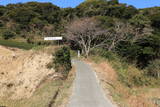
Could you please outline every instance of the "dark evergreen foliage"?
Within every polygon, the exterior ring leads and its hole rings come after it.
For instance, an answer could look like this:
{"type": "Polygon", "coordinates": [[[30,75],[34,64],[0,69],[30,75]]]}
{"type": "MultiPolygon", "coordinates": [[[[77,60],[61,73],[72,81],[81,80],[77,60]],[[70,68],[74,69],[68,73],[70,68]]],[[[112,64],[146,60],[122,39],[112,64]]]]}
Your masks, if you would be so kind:
{"type": "MultiPolygon", "coordinates": [[[[115,20],[125,23],[130,23],[131,25],[140,29],[140,34],[142,30],[146,27],[151,26],[152,30],[151,34],[147,34],[141,38],[135,40],[134,42],[130,40],[126,41],[121,41],[115,48],[113,52],[115,52],[119,55],[126,58],[128,62],[135,63],[141,68],[147,67],[150,63],[150,62],[160,58],[160,7],[156,7],[143,9],[136,9],[135,7],[120,3],[116,0],[109,0],[111,1],[103,0],[87,0],[75,8],[61,8],[50,3],[46,3],[30,2],[26,3],[10,4],[6,6],[0,6],[0,35],[5,39],[9,39],[14,37],[17,35],[25,39],[34,41],[34,38],[46,36],[64,36],[66,30],[65,28],[67,24],[76,19],[84,17],[95,17],[101,23],[101,27],[112,30],[114,31],[113,27],[115,26],[115,20]]],[[[70,43],[73,47],[74,48],[75,43],[70,43]]],[[[132,37],[133,35],[128,34],[128,37],[132,37]]],[[[67,39],[64,39],[65,44],[67,39]]],[[[105,52],[105,47],[104,50],[105,52]]]]}
{"type": "Polygon", "coordinates": [[[68,74],[68,73],[72,67],[71,66],[71,62],[70,51],[68,47],[62,47],[62,48],[56,51],[53,56],[54,56],[54,67],[57,73],[58,72],[66,74],[64,75],[68,74]]]}

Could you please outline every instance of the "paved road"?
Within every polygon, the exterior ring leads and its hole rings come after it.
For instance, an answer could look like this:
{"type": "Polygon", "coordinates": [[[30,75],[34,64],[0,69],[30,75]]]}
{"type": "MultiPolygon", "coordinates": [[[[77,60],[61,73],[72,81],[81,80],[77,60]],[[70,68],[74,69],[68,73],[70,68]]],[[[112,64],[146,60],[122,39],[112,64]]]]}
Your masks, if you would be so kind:
{"type": "Polygon", "coordinates": [[[73,60],[74,65],[75,64],[77,71],[76,77],[73,88],[73,95],[71,97],[68,107],[115,107],[109,100],[109,99],[105,97],[103,92],[99,85],[95,74],[90,66],[81,61],[75,60],[73,60]]]}

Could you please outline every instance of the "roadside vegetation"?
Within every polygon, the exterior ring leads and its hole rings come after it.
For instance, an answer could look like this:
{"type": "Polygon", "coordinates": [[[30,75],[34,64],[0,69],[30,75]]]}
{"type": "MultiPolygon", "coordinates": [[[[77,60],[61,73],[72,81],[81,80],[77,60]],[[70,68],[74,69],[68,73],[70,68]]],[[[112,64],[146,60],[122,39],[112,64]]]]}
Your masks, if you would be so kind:
{"type": "Polygon", "coordinates": [[[59,49],[54,53],[53,54],[53,61],[47,64],[47,68],[52,69],[50,68],[54,68],[55,72],[59,73],[63,75],[63,76],[61,77],[65,79],[68,75],[68,74],[72,67],[71,62],[71,58],[70,49],[68,47],[64,46],[59,49]]]}
{"type": "Polygon", "coordinates": [[[159,100],[160,95],[159,90],[160,92],[160,79],[150,76],[146,73],[147,71],[148,70],[143,70],[136,67],[135,65],[126,63],[127,62],[123,59],[112,53],[109,53],[107,52],[105,57],[98,54],[94,55],[96,54],[91,55],[87,60],[85,58],[85,61],[89,63],[95,70],[100,80],[100,83],[106,93],[106,96],[110,97],[118,106],[123,107],[159,107],[160,103],[160,98],[159,100]],[[109,58],[108,56],[109,54],[109,58]],[[109,93],[108,91],[109,89],[109,93]]]}
{"type": "Polygon", "coordinates": [[[62,48],[58,50],[53,54],[54,58],[53,64],[54,66],[55,71],[58,72],[62,73],[65,77],[65,74],[67,76],[72,67],[71,62],[70,49],[67,47],[62,47],[62,48]]]}
{"type": "MultiPolygon", "coordinates": [[[[117,92],[112,96],[123,100],[137,93],[141,90],[141,92],[147,95],[151,90],[159,90],[160,80],[160,7],[156,7],[141,9],[137,9],[133,6],[120,3],[116,0],[112,0],[108,1],[104,0],[87,0],[74,8],[61,8],[50,3],[43,3],[33,2],[13,4],[9,4],[5,6],[0,6],[0,45],[15,47],[26,49],[36,48],[33,46],[38,46],[41,50],[41,46],[56,45],[59,43],[55,41],[49,42],[43,41],[44,36],[62,36],[63,40],[59,44],[69,46],[73,50],[72,52],[79,50],[81,54],[86,58],[93,56],[92,60],[96,61],[102,59],[109,62],[114,69],[117,76],[116,82],[112,84],[114,88],[110,91],[117,92]],[[118,90],[118,86],[122,87],[121,91],[118,90]],[[150,90],[150,91],[145,91],[145,89],[150,90]],[[135,88],[139,90],[134,91],[135,88]]],[[[47,65],[48,68],[55,68],[56,73],[68,74],[71,68],[71,65],[69,49],[65,47],[54,53],[54,61],[47,65]]],[[[159,103],[160,96],[154,96],[148,97],[154,100],[152,101],[158,105],[159,103]]],[[[131,99],[132,102],[134,99],[142,99],[137,96],[131,99]]],[[[147,105],[148,98],[144,103],[147,105]]],[[[143,107],[147,107],[148,106],[140,105],[143,107]]],[[[128,100],[128,105],[126,106],[130,106],[128,100]]],[[[140,102],[134,102],[137,104],[140,102]]],[[[137,107],[141,107],[138,104],[137,107]]]]}
{"type": "MultiPolygon", "coordinates": [[[[97,57],[97,61],[99,59],[103,59],[109,62],[116,71],[120,81],[128,87],[137,86],[137,87],[142,86],[159,86],[160,84],[159,85],[160,78],[158,78],[159,68],[159,60],[155,60],[155,62],[154,62],[144,69],[141,69],[137,67],[135,63],[128,63],[125,58],[121,57],[114,53],[105,51],[103,53],[102,51],[104,50],[97,50],[91,54],[96,57],[100,56],[99,57],[98,59],[97,57]],[[99,53],[101,54],[96,54],[99,53]],[[152,73],[154,74],[149,74],[152,73]]],[[[96,58],[95,59],[96,62],[96,58]]]]}

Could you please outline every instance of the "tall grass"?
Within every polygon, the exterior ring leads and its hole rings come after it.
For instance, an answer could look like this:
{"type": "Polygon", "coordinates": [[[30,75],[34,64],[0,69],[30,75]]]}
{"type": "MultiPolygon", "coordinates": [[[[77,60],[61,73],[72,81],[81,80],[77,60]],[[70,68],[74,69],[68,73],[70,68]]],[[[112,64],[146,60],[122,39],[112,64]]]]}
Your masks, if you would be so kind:
{"type": "Polygon", "coordinates": [[[55,100],[53,99],[52,99],[55,95],[59,87],[62,86],[63,81],[61,80],[53,80],[45,82],[38,88],[37,88],[33,95],[30,98],[26,99],[28,98],[16,100],[7,98],[0,98],[0,106],[13,107],[48,107],[49,104],[51,100],[55,100]]]}
{"type": "Polygon", "coordinates": [[[94,52],[92,52],[92,54],[94,57],[95,58],[91,58],[96,62],[98,62],[98,60],[106,60],[110,63],[117,73],[118,77],[118,80],[122,83],[129,87],[140,86],[157,86],[159,85],[159,81],[160,79],[156,79],[146,75],[145,70],[139,69],[136,67],[136,65],[129,63],[123,58],[119,57],[119,56],[112,52],[104,51],[106,50],[102,50],[98,49],[100,50],[94,50],[94,52]],[[98,55],[96,54],[99,53],[98,55]]]}
{"type": "MultiPolygon", "coordinates": [[[[102,70],[104,72],[97,72],[98,76],[100,79],[102,86],[107,94],[108,96],[108,89],[114,101],[119,102],[117,103],[119,106],[126,107],[156,107],[155,104],[159,106],[158,107],[160,106],[160,101],[158,97],[156,96],[159,96],[159,93],[160,79],[151,77],[151,76],[146,75],[146,73],[145,69],[138,69],[135,64],[127,62],[125,59],[120,57],[114,53],[98,49],[100,50],[95,50],[92,52],[92,56],[90,58],[96,63],[97,63],[98,70],[102,70]],[[114,70],[112,72],[116,72],[114,73],[117,75],[112,78],[108,78],[110,77],[110,73],[111,71],[108,68],[108,66],[104,66],[104,64],[105,62],[112,66],[112,67],[114,70]]],[[[153,73],[153,66],[150,67],[150,68],[153,73]]],[[[154,68],[156,68],[155,65],[154,68]]]]}

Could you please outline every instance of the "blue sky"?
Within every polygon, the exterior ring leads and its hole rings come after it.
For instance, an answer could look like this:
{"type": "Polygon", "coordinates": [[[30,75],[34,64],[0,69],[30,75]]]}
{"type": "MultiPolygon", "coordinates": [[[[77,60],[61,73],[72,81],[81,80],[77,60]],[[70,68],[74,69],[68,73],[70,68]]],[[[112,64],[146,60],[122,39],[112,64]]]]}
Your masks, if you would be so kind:
{"type": "Polygon", "coordinates": [[[135,7],[140,8],[144,8],[156,6],[160,6],[160,0],[119,0],[119,2],[124,3],[135,6],[135,7]]]}
{"type": "MultiPolygon", "coordinates": [[[[30,1],[46,2],[52,2],[52,3],[61,7],[74,7],[78,5],[79,4],[85,0],[0,0],[0,5],[5,5],[11,3],[20,3],[20,2],[22,3],[30,1]]],[[[160,6],[160,0],[118,0],[122,3],[125,3],[131,5],[132,5],[138,8],[143,8],[156,6],[160,6]]]]}
{"type": "Polygon", "coordinates": [[[20,3],[21,2],[22,3],[32,1],[45,2],[52,2],[52,3],[61,7],[74,7],[83,2],[85,0],[0,0],[0,5],[5,5],[9,3],[20,3]]]}

